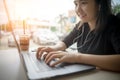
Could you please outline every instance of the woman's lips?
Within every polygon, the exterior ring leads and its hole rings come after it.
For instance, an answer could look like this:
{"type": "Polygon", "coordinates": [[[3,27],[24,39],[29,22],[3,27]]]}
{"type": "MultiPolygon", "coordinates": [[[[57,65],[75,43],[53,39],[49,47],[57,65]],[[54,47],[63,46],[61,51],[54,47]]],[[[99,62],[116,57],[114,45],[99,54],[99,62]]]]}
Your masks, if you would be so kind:
{"type": "Polygon", "coordinates": [[[86,15],[81,15],[79,16],[81,19],[86,17],[86,15]]]}
{"type": "Polygon", "coordinates": [[[77,13],[77,15],[81,18],[83,18],[88,15],[84,14],[77,13]]]}

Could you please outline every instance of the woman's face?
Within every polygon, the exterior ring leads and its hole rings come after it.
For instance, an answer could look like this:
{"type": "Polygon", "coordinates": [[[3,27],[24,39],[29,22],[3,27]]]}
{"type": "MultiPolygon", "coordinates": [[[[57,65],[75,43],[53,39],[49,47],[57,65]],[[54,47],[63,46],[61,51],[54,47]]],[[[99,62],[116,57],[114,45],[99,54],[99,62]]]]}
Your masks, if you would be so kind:
{"type": "Polygon", "coordinates": [[[98,9],[99,11],[99,8],[95,1],[96,0],[74,0],[75,6],[75,10],[77,14],[83,23],[84,22],[88,22],[96,20],[98,9]]]}

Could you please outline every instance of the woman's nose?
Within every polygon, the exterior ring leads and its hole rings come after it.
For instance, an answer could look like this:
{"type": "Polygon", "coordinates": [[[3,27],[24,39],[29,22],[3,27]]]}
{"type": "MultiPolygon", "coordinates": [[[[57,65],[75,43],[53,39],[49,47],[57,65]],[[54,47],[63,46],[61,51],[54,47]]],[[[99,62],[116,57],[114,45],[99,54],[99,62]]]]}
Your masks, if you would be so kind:
{"type": "Polygon", "coordinates": [[[82,13],[83,11],[81,7],[82,6],[77,6],[75,9],[76,13],[82,13]]]}

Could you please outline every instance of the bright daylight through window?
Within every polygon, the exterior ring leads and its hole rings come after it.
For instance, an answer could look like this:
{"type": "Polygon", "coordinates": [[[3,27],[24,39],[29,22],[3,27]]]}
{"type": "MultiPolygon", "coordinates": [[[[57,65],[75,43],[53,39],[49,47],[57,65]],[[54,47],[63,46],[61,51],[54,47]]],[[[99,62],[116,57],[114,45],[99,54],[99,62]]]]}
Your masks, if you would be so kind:
{"type": "Polygon", "coordinates": [[[0,40],[1,38],[0,45],[1,45],[0,49],[6,49],[12,47],[16,47],[13,37],[11,34],[11,29],[10,29],[6,13],[5,8],[3,1],[5,1],[7,6],[10,18],[12,25],[16,38],[18,41],[19,43],[19,36],[23,33],[24,33],[23,27],[25,28],[25,32],[27,35],[28,33],[31,38],[31,40],[34,45],[38,45],[42,44],[46,45],[47,44],[52,45],[56,43],[58,41],[64,38],[65,34],[69,32],[73,27],[78,20],[77,16],[75,13],[74,9],[74,5],[73,0],[36,0],[37,1],[31,0],[0,0],[0,20],[1,18],[0,25],[0,40]],[[46,36],[49,34],[51,36],[46,36]],[[43,34],[45,33],[46,35],[43,34]]]}
{"type": "MultiPolygon", "coordinates": [[[[11,34],[11,29],[9,26],[4,4],[3,5],[3,1],[5,1],[9,12],[10,18],[15,35],[18,42],[19,42],[19,37],[23,32],[24,34],[23,26],[26,30],[25,31],[26,34],[29,34],[31,42],[34,44],[32,45],[37,45],[39,46],[40,44],[45,45],[47,44],[52,45],[56,43],[58,41],[63,39],[68,32],[70,32],[70,31],[79,20],[79,19],[74,10],[75,7],[73,1],[75,0],[0,0],[0,49],[7,49],[11,47],[15,47],[16,46],[12,35],[11,34]],[[49,35],[51,36],[46,36],[49,35]]],[[[113,0],[114,3],[113,6],[117,4],[120,4],[120,1],[118,0],[113,0]]],[[[116,9],[114,9],[114,13],[116,13],[116,9]]]]}

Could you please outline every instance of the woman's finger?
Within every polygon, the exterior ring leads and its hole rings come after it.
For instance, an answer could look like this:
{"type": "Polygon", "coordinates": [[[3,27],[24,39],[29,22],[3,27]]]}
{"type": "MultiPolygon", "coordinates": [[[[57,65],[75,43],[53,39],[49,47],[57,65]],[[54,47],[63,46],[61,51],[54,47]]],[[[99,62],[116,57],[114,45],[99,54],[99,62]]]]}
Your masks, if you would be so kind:
{"type": "Polygon", "coordinates": [[[41,59],[42,56],[44,52],[47,52],[47,48],[45,47],[40,47],[42,48],[38,48],[37,55],[37,59],[41,59]]]}
{"type": "Polygon", "coordinates": [[[60,58],[62,56],[59,54],[52,54],[46,61],[47,64],[51,62],[52,60],[56,60],[56,58],[60,58]]]}
{"type": "Polygon", "coordinates": [[[48,54],[47,52],[44,52],[41,57],[42,60],[46,60],[45,59],[48,54]]]}
{"type": "Polygon", "coordinates": [[[58,60],[53,63],[49,65],[52,67],[56,67],[54,66],[56,65],[63,62],[63,60],[61,59],[58,60]]]}
{"type": "Polygon", "coordinates": [[[45,63],[53,54],[58,54],[58,51],[53,51],[55,52],[51,52],[47,55],[46,55],[45,59],[45,63]]]}
{"type": "Polygon", "coordinates": [[[41,47],[37,49],[37,51],[36,56],[38,60],[39,58],[39,54],[41,50],[43,47],[41,47]]]}

